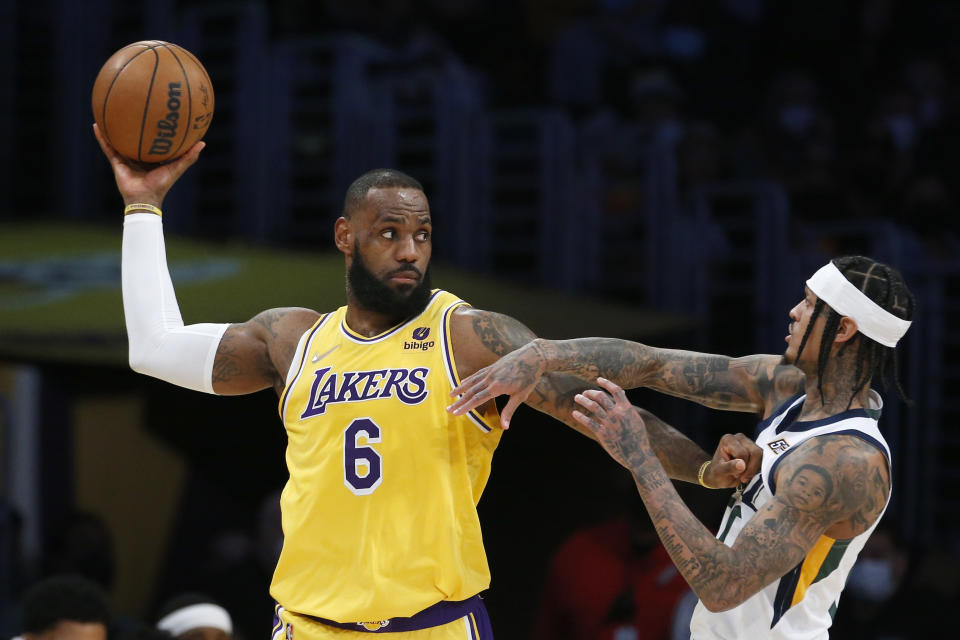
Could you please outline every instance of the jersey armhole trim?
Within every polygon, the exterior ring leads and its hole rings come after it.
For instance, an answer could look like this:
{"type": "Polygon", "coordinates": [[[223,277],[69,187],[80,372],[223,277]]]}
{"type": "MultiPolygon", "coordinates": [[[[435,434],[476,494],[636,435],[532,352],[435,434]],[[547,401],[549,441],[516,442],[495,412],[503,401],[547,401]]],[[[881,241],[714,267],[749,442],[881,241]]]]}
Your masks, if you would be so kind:
{"type": "Polygon", "coordinates": [[[319,318],[315,324],[302,335],[303,345],[298,347],[299,361],[296,359],[291,363],[291,367],[287,372],[285,385],[280,397],[278,404],[278,409],[281,421],[283,421],[287,402],[290,391],[295,385],[303,371],[306,360],[306,356],[309,350],[313,337],[323,324],[334,314],[332,313],[325,313],[319,318]],[[290,373],[293,371],[294,363],[296,363],[297,373],[291,377],[290,373]]]}
{"type": "MultiPolygon", "coordinates": [[[[882,442],[870,435],[857,429],[848,429],[844,430],[831,431],[816,435],[806,440],[804,440],[802,444],[817,437],[832,435],[845,435],[857,437],[874,446],[883,454],[887,464],[891,488],[891,494],[893,481],[892,474],[892,465],[889,452],[882,442]]],[[[779,464],[788,456],[797,449],[791,448],[774,461],[770,468],[767,479],[769,488],[771,495],[776,495],[776,489],[775,472],[779,464]]]]}
{"type": "MultiPolygon", "coordinates": [[[[459,299],[452,303],[444,310],[442,320],[442,348],[444,355],[444,362],[447,376],[452,388],[458,386],[460,382],[456,366],[451,337],[450,325],[453,312],[458,307],[471,305],[459,299]]],[[[474,408],[465,414],[479,429],[488,434],[497,424],[488,420],[474,408]]],[[[498,415],[498,411],[494,411],[494,415],[498,415]]]]}

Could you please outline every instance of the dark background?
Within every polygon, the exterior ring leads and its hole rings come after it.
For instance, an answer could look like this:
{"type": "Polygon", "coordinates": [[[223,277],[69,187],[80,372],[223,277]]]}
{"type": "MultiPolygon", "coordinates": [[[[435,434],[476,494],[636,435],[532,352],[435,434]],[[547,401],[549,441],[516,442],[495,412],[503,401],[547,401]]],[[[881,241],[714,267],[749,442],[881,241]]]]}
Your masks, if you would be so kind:
{"type": "MultiPolygon", "coordinates": [[[[955,563],[959,473],[953,390],[959,380],[957,173],[960,6],[956,2],[688,0],[233,2],[2,0],[0,12],[0,214],[4,223],[64,222],[116,226],[121,202],[90,131],[89,93],[98,68],[116,49],[139,39],[164,39],[187,47],[205,63],[216,92],[216,110],[202,158],[167,200],[166,229],[228,249],[235,243],[288,250],[331,251],[331,226],[350,180],[373,166],[396,166],[423,181],[436,218],[436,262],[505,281],[599,297],[680,315],[690,321],[653,337],[642,326],[625,338],[734,355],[782,350],[788,310],[800,298],[803,279],[832,256],[860,252],[899,267],[919,301],[919,316],[900,350],[901,380],[916,403],[908,408],[889,391],[883,427],[894,451],[896,487],[887,517],[917,565],[935,548],[955,563]]],[[[262,506],[284,482],[283,437],[269,393],[241,399],[210,398],[147,380],[122,368],[16,357],[9,366],[33,366],[42,380],[44,442],[58,442],[44,452],[42,548],[47,555],[73,505],[68,415],[55,409],[78,397],[135,394],[146,402],[144,428],[187,460],[186,480],[150,597],[127,615],[149,617],[164,598],[185,589],[206,589],[227,601],[252,638],[269,624],[268,574],[256,557],[262,506]]],[[[571,530],[639,506],[623,489],[621,473],[596,446],[523,409],[494,460],[494,473],[480,508],[494,580],[487,601],[498,638],[526,637],[550,555],[571,530]]],[[[633,399],[667,418],[711,451],[720,433],[754,429],[750,416],[713,413],[640,391],[633,399]]],[[[5,565],[8,603],[45,568],[42,559],[5,565]]],[[[684,489],[699,515],[715,527],[724,497],[684,489]]],[[[314,301],[308,293],[288,304],[333,308],[343,301],[314,301]]]]}

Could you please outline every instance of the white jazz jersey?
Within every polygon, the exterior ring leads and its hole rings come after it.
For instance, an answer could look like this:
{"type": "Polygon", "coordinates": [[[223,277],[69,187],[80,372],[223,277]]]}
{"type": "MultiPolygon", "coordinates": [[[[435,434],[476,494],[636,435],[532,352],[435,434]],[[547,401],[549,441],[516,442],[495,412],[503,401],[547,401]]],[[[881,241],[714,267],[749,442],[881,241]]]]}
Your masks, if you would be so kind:
{"type": "MultiPolygon", "coordinates": [[[[862,548],[880,519],[882,512],[876,522],[865,532],[849,540],[838,540],[822,536],[800,564],[737,607],[715,614],[698,602],[691,623],[691,640],[735,640],[739,639],[802,640],[826,639],[848,574],[862,548]]],[[[756,441],[763,451],[761,470],[745,488],[740,499],[732,498],[726,510],[717,538],[731,547],[743,527],[776,493],[774,478],[779,463],[807,439],[828,434],[853,435],[871,443],[883,452],[891,469],[889,448],[878,428],[877,419],[882,408],[882,399],[871,389],[867,409],[853,409],[821,420],[797,421],[806,396],[800,395],[787,401],[772,415],[759,423],[756,441]]]]}

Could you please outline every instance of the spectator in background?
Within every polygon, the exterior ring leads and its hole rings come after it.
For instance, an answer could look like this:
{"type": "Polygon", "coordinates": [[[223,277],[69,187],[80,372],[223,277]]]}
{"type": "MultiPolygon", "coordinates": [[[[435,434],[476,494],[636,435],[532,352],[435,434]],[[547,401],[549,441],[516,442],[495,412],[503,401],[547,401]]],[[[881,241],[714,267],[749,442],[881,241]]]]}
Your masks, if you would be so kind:
{"type": "MultiPolygon", "coordinates": [[[[689,589],[661,543],[642,504],[632,495],[626,502],[634,506],[630,511],[615,519],[577,531],[565,541],[553,558],[535,622],[534,640],[666,640],[670,638],[676,604],[689,589]]],[[[684,626],[689,630],[689,609],[684,626]]],[[[631,482],[626,488],[634,494],[631,482]]]]}
{"type": "Polygon", "coordinates": [[[156,628],[179,640],[233,640],[233,625],[231,616],[227,610],[205,595],[188,593],[172,599],[162,607],[156,628]]]}
{"type": "Polygon", "coordinates": [[[223,531],[213,540],[207,554],[208,558],[193,577],[193,584],[231,613],[234,637],[253,640],[262,637],[269,632],[272,617],[271,608],[274,604],[268,592],[272,570],[278,561],[283,542],[280,509],[280,490],[264,496],[257,511],[256,520],[252,529],[223,531]]]}
{"type": "Polygon", "coordinates": [[[814,75],[804,70],[795,69],[780,73],[773,80],[767,100],[766,112],[762,118],[762,146],[763,164],[769,168],[769,176],[781,182],[789,195],[795,215],[802,220],[809,221],[832,218],[836,214],[835,205],[838,187],[835,181],[836,145],[835,124],[823,101],[821,84],[814,75]]]}
{"type": "Polygon", "coordinates": [[[547,74],[548,94],[550,99],[576,115],[592,113],[610,102],[625,73],[639,62],[652,60],[660,54],[661,42],[660,3],[649,0],[599,0],[593,13],[573,22],[559,31],[550,51],[547,74]]]}
{"type": "Polygon", "coordinates": [[[923,243],[923,254],[917,258],[939,260],[960,255],[957,235],[942,223],[953,217],[957,203],[956,192],[950,187],[960,182],[956,159],[956,149],[960,141],[960,124],[958,120],[958,87],[949,83],[945,64],[942,59],[932,56],[921,55],[908,59],[901,73],[902,82],[913,98],[917,137],[915,155],[915,171],[898,199],[898,210],[894,213],[896,222],[915,231],[923,243]]]}
{"type": "Polygon", "coordinates": [[[44,575],[69,574],[76,574],[95,582],[108,593],[114,585],[116,570],[115,552],[112,534],[103,518],[96,514],[78,510],[69,514],[64,522],[57,528],[45,555],[44,568],[44,575]]]}
{"type": "Polygon", "coordinates": [[[173,640],[173,636],[167,632],[147,624],[139,623],[119,633],[117,636],[120,640],[173,640]]]}
{"type": "Polygon", "coordinates": [[[111,619],[109,602],[106,594],[96,583],[79,576],[64,575],[51,577],[39,582],[27,590],[24,596],[22,611],[22,636],[16,640],[106,640],[111,619]]]}
{"type": "Polygon", "coordinates": [[[850,572],[842,602],[831,628],[831,638],[838,640],[867,640],[883,638],[894,640],[916,637],[911,633],[905,635],[897,629],[896,620],[905,610],[914,611],[912,607],[907,609],[897,606],[891,606],[894,597],[903,585],[908,567],[908,551],[897,532],[887,523],[881,522],[865,546],[857,563],[850,572]]]}

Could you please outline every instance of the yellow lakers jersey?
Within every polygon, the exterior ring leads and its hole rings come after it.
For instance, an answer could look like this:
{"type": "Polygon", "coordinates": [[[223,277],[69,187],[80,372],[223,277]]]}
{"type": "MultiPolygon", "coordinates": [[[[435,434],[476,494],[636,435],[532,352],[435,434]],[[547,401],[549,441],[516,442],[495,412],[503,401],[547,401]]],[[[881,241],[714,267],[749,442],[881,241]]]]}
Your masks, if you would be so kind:
{"type": "Polygon", "coordinates": [[[280,411],[288,437],[286,460],[290,476],[281,497],[284,544],[271,586],[271,595],[287,610],[343,622],[358,622],[410,616],[441,600],[463,600],[487,588],[490,579],[476,506],[489,477],[492,455],[501,435],[496,410],[453,417],[444,408],[453,401],[448,394],[459,381],[450,342],[450,318],[454,309],[466,303],[446,291],[435,290],[422,314],[370,339],[354,333],[346,323],[346,306],[324,316],[303,336],[280,400],[280,411]]]}

